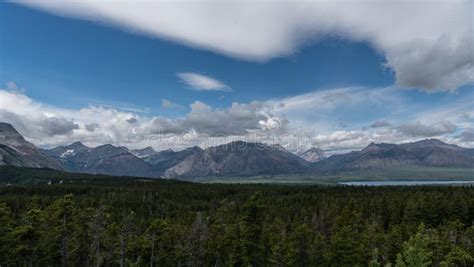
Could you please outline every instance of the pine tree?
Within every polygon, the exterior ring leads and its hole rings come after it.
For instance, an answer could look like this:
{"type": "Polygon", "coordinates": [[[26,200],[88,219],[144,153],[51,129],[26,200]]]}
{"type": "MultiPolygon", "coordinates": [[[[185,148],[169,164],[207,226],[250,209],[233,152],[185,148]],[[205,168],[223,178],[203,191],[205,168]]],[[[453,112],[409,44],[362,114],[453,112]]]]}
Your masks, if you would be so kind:
{"type": "Polygon", "coordinates": [[[12,253],[11,251],[14,241],[11,239],[15,237],[11,233],[15,225],[15,222],[12,216],[13,215],[11,209],[4,203],[0,203],[0,261],[6,265],[13,264],[12,253]]]}
{"type": "Polygon", "coordinates": [[[474,258],[465,250],[458,246],[455,246],[445,257],[443,261],[441,262],[441,266],[457,266],[464,267],[473,266],[474,264],[474,258]]]}
{"type": "Polygon", "coordinates": [[[146,232],[148,236],[151,248],[150,251],[150,261],[149,265],[152,267],[155,265],[155,262],[159,262],[163,256],[163,243],[168,241],[164,239],[164,235],[170,230],[170,226],[168,221],[161,219],[153,219],[150,224],[146,232]],[[158,258],[155,256],[158,255],[158,258]]]}
{"type": "Polygon", "coordinates": [[[405,266],[410,267],[420,267],[429,266],[432,262],[432,253],[429,248],[430,242],[429,236],[425,235],[425,228],[423,224],[420,224],[418,231],[415,236],[410,238],[409,241],[404,243],[402,252],[397,255],[396,266],[403,267],[405,266]]]}

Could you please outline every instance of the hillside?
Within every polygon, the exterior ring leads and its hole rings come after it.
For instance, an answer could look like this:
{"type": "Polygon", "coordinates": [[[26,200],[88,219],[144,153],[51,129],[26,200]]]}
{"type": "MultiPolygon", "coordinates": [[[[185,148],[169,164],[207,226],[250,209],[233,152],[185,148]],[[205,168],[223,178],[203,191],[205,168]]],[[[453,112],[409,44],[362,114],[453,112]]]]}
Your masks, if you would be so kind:
{"type": "Polygon", "coordinates": [[[6,165],[22,167],[34,167],[41,168],[62,169],[62,166],[50,158],[32,144],[24,139],[24,138],[11,124],[0,122],[0,165],[6,165]]]}
{"type": "Polygon", "coordinates": [[[229,176],[233,175],[240,176],[250,176],[262,174],[266,174],[270,175],[279,174],[302,173],[310,171],[308,162],[285,150],[277,147],[259,143],[248,143],[240,141],[230,143],[223,145],[209,148],[186,158],[181,162],[166,170],[165,177],[194,177],[217,176],[229,176]]]}
{"type": "Polygon", "coordinates": [[[315,169],[323,171],[342,171],[355,170],[384,169],[396,167],[419,166],[461,168],[474,168],[474,157],[472,154],[472,149],[465,148],[445,143],[435,139],[428,139],[416,142],[403,144],[400,145],[383,143],[379,144],[372,143],[362,150],[350,152],[345,154],[334,155],[317,162],[313,165],[315,169]]]}

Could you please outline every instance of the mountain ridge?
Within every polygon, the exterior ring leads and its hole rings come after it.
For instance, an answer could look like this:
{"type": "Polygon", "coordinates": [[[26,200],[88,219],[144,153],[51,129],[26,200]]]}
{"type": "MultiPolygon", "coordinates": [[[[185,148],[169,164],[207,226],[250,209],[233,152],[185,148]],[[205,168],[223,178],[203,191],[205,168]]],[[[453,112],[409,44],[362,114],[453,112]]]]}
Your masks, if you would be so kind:
{"type": "Polygon", "coordinates": [[[426,139],[414,142],[399,144],[377,143],[372,143],[360,151],[353,151],[345,154],[333,155],[312,165],[318,170],[323,171],[335,171],[354,170],[377,169],[398,166],[420,166],[443,167],[474,167],[474,157],[470,155],[472,149],[460,147],[456,145],[448,144],[436,139],[426,139]]]}
{"type": "Polygon", "coordinates": [[[91,148],[78,141],[65,146],[41,150],[25,140],[10,124],[0,123],[0,165],[9,165],[23,167],[48,168],[85,173],[158,178],[193,178],[210,176],[223,177],[237,177],[261,175],[306,174],[316,175],[328,172],[335,172],[357,170],[386,169],[396,167],[414,166],[472,168],[474,164],[474,149],[461,147],[456,145],[445,143],[436,139],[427,139],[404,144],[372,143],[360,150],[342,154],[325,157],[324,151],[316,148],[311,148],[301,153],[293,154],[280,145],[240,141],[236,141],[205,149],[195,146],[179,151],[169,149],[157,152],[151,147],[140,149],[131,150],[127,148],[106,144],[91,148]]]}
{"type": "Polygon", "coordinates": [[[8,165],[20,167],[47,168],[59,170],[63,170],[62,166],[55,161],[51,159],[35,146],[31,143],[25,140],[25,139],[11,124],[0,122],[0,165],[8,165]]]}

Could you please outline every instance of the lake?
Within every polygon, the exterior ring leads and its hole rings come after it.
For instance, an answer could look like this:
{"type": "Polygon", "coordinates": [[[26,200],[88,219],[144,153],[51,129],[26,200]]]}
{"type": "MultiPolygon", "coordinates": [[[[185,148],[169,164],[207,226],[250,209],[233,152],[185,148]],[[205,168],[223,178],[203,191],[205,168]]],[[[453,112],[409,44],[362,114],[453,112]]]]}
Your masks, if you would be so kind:
{"type": "Polygon", "coordinates": [[[412,181],[357,181],[339,182],[338,184],[344,185],[359,186],[400,186],[423,185],[447,185],[468,184],[474,184],[474,181],[460,181],[456,180],[452,181],[425,181],[427,180],[421,181],[414,180],[412,181]]]}

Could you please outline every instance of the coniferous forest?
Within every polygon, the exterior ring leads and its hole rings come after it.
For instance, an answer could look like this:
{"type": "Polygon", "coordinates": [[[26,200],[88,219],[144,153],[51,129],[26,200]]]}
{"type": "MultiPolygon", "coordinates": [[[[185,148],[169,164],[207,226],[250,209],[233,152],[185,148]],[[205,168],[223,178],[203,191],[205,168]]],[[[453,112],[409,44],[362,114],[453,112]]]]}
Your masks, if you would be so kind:
{"type": "Polygon", "coordinates": [[[344,186],[251,185],[201,184],[168,180],[145,180],[78,175],[69,174],[46,183],[3,183],[0,187],[0,266],[474,266],[474,188],[469,186],[352,187],[344,186]]]}

